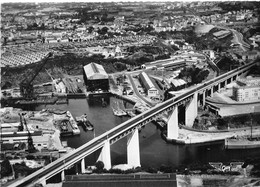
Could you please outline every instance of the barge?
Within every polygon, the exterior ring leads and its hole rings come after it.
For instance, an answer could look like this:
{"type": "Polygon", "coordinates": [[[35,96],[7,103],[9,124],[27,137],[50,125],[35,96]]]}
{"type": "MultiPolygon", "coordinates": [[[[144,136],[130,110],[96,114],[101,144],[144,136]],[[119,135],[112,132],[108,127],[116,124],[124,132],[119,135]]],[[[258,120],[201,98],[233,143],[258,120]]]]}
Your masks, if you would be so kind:
{"type": "Polygon", "coordinates": [[[76,117],[76,121],[78,124],[78,126],[82,126],[83,130],[86,131],[92,131],[94,130],[94,126],[93,125],[88,119],[86,114],[83,115],[79,117],[76,117]]]}
{"type": "Polygon", "coordinates": [[[78,135],[80,134],[80,130],[77,125],[75,120],[72,115],[69,111],[66,111],[65,114],[61,113],[61,114],[54,113],[54,124],[56,128],[60,130],[61,137],[62,136],[67,136],[78,135]]]}

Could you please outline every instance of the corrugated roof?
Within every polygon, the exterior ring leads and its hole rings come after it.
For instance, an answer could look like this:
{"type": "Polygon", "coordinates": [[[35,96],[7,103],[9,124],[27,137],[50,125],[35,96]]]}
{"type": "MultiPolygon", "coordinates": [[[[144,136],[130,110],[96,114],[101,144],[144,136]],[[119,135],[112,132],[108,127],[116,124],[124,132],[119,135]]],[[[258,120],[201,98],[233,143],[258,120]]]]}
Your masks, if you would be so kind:
{"type": "Polygon", "coordinates": [[[176,87],[186,84],[186,82],[184,80],[180,79],[171,79],[170,82],[176,87]]]}
{"type": "Polygon", "coordinates": [[[108,75],[104,69],[103,66],[95,63],[91,63],[85,66],[84,67],[84,71],[88,79],[92,80],[97,79],[108,79],[108,75]]]}
{"type": "Polygon", "coordinates": [[[148,87],[148,88],[146,89],[155,88],[154,84],[153,84],[148,75],[144,72],[141,73],[141,74],[143,77],[148,87]]]}

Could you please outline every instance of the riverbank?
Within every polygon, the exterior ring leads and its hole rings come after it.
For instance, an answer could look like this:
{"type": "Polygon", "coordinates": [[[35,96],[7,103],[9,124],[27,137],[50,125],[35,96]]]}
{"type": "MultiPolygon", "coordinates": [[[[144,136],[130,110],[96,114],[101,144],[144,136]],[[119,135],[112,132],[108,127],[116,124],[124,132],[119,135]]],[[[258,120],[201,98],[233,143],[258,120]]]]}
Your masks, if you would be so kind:
{"type": "Polygon", "coordinates": [[[255,136],[259,135],[260,131],[260,127],[254,127],[253,129],[253,133],[251,127],[243,128],[239,128],[230,130],[220,131],[222,130],[216,131],[207,131],[199,130],[188,128],[182,126],[179,130],[179,136],[175,139],[170,139],[166,137],[166,134],[162,134],[163,138],[168,142],[172,143],[185,144],[194,144],[212,142],[224,140],[228,138],[234,137],[247,136],[251,136],[249,135],[255,136]]]}
{"type": "MultiPolygon", "coordinates": [[[[253,186],[257,184],[257,182],[260,182],[259,178],[248,177],[240,176],[232,176],[214,175],[178,175],[176,176],[177,180],[177,186],[180,187],[188,187],[193,186],[191,187],[206,186],[215,186],[228,187],[247,186],[253,186]]],[[[51,183],[46,185],[46,187],[62,187],[62,183],[51,183]]]]}
{"type": "Polygon", "coordinates": [[[204,175],[177,175],[177,181],[178,187],[191,187],[189,186],[196,187],[202,186],[205,187],[213,186],[230,187],[236,187],[241,186],[239,187],[245,186],[243,187],[253,186],[257,186],[260,182],[260,178],[250,177],[242,175],[237,176],[229,175],[208,175],[202,174],[204,175]]]}

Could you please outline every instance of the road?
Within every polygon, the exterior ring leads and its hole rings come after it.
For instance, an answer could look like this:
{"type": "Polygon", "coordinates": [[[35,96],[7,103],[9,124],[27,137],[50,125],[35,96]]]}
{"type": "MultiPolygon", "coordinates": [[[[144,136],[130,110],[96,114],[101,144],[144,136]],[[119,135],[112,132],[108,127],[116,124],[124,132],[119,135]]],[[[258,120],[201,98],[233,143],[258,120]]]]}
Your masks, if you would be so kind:
{"type": "Polygon", "coordinates": [[[236,37],[239,44],[241,44],[241,46],[245,48],[246,52],[250,47],[250,45],[243,40],[243,35],[239,32],[233,29],[230,29],[236,37]]]}
{"type": "Polygon", "coordinates": [[[136,87],[136,86],[131,75],[128,74],[128,76],[127,74],[128,78],[130,81],[134,91],[137,96],[150,106],[151,106],[151,107],[155,105],[155,104],[150,102],[147,100],[141,95],[136,87]]]}
{"type": "Polygon", "coordinates": [[[239,44],[241,49],[244,51],[248,51],[248,50],[250,47],[250,45],[243,40],[243,35],[236,30],[235,29],[231,29],[227,27],[219,26],[217,26],[218,28],[223,29],[230,30],[233,34],[234,37],[233,40],[236,44],[239,44]]]}

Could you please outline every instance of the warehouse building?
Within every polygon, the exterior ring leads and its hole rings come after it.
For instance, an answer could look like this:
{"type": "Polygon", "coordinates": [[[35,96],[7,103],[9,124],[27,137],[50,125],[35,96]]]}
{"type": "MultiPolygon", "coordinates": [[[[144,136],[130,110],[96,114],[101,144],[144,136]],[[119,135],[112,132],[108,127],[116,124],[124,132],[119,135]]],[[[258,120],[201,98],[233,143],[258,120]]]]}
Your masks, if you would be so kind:
{"type": "Polygon", "coordinates": [[[144,88],[149,98],[150,97],[158,97],[159,93],[159,91],[155,86],[148,75],[144,72],[142,72],[139,76],[140,82],[144,88]]]}
{"type": "Polygon", "coordinates": [[[108,92],[109,90],[109,84],[108,75],[104,69],[103,66],[95,63],[91,63],[83,67],[83,76],[86,87],[88,92],[95,92],[99,91],[108,92]]]}

